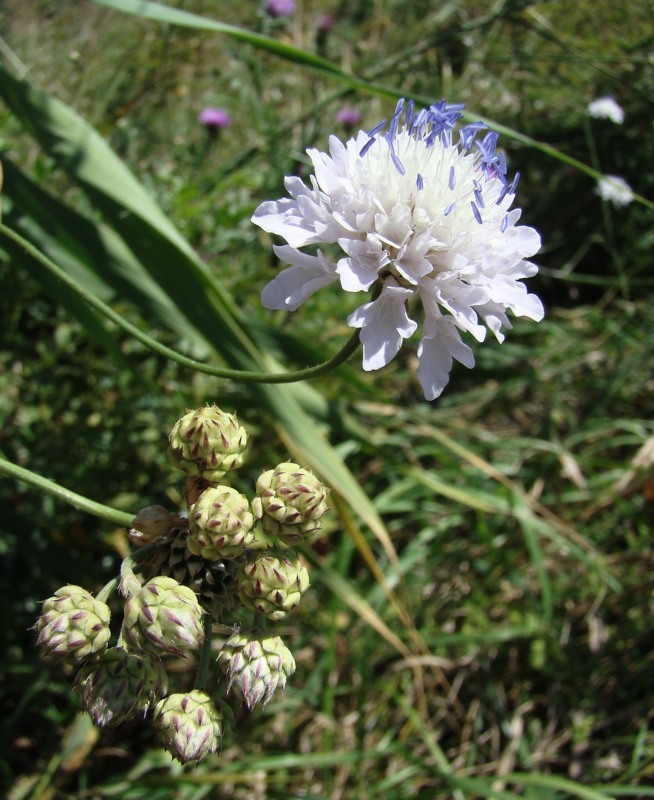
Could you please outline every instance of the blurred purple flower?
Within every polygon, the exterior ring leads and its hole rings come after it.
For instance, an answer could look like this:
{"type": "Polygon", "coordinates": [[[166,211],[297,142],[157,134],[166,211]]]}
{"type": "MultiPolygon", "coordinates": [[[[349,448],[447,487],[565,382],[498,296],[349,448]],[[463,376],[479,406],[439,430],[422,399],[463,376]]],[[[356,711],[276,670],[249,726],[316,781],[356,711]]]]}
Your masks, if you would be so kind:
{"type": "Polygon", "coordinates": [[[228,112],[222,108],[212,107],[207,107],[202,110],[198,117],[199,122],[203,124],[208,129],[217,131],[218,130],[227,127],[231,124],[231,118],[228,112]]]}
{"type": "Polygon", "coordinates": [[[339,110],[336,115],[336,121],[346,127],[351,128],[356,126],[361,122],[362,116],[358,109],[346,106],[339,110]]]}
{"type": "Polygon", "coordinates": [[[332,31],[336,25],[336,19],[332,15],[326,14],[322,14],[317,20],[316,25],[316,29],[321,33],[326,34],[332,31]]]}
{"type": "Polygon", "coordinates": [[[266,14],[274,18],[280,18],[290,16],[295,12],[296,8],[295,0],[266,0],[265,5],[266,14]]]}

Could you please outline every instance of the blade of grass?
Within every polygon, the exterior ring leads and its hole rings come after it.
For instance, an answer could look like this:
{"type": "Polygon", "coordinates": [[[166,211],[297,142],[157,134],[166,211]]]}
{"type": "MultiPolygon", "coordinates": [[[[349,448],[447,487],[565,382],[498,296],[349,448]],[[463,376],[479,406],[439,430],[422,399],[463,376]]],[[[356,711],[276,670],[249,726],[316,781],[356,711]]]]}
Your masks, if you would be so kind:
{"type": "Polygon", "coordinates": [[[530,785],[549,790],[565,792],[569,796],[581,798],[584,800],[609,800],[613,795],[606,794],[603,790],[600,790],[579,784],[569,779],[550,775],[543,775],[535,773],[510,773],[503,777],[504,780],[529,786],[530,785]]]}
{"type": "MultiPolygon", "coordinates": [[[[435,439],[452,452],[495,481],[506,487],[514,498],[512,507],[495,496],[474,494],[466,490],[462,493],[454,487],[449,487],[431,474],[427,476],[431,485],[454,499],[460,498],[463,503],[467,497],[470,506],[489,513],[493,507],[496,513],[510,513],[518,519],[529,519],[530,523],[558,545],[565,545],[584,563],[595,568],[601,575],[604,581],[615,591],[620,591],[620,585],[608,569],[600,552],[584,537],[554,514],[551,510],[529,496],[523,489],[481,457],[433,426],[420,425],[415,428],[423,436],[435,439]]],[[[415,475],[421,480],[426,477],[415,475]]]]}

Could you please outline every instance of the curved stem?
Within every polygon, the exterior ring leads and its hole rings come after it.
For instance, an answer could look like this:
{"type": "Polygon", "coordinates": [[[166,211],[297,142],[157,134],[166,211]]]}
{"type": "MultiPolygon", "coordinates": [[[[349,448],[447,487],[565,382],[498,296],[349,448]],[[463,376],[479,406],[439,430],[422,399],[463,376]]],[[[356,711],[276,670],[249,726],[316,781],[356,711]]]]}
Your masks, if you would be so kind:
{"type": "Polygon", "coordinates": [[[81,510],[108,521],[124,527],[130,527],[134,515],[96,502],[65,488],[54,482],[4,459],[0,457],[0,471],[5,473],[48,493],[68,503],[81,510]]]}
{"type": "Polygon", "coordinates": [[[106,304],[72,279],[58,266],[52,260],[14,230],[0,223],[0,233],[20,247],[50,272],[80,296],[85,302],[150,349],[183,366],[215,377],[235,379],[241,381],[276,384],[302,381],[322,375],[341,365],[352,355],[359,345],[359,331],[355,331],[340,351],[333,357],[327,361],[317,365],[296,371],[276,373],[237,370],[209,365],[186,356],[158,342],[125,319],[106,304]]]}

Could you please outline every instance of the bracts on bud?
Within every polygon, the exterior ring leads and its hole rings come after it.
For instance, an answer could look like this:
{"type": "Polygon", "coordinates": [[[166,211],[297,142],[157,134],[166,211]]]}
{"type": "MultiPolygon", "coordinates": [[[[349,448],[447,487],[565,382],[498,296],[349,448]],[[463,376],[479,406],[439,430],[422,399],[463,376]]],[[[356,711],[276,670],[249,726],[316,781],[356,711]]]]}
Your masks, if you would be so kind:
{"type": "Polygon", "coordinates": [[[125,605],[122,633],[124,640],[134,649],[159,655],[165,652],[179,655],[185,652],[197,650],[205,640],[202,622],[203,612],[193,591],[169,577],[158,576],[148,581],[137,593],[130,596],[125,605]]]}
{"type": "Polygon", "coordinates": [[[169,456],[173,464],[190,475],[198,475],[211,482],[218,482],[228,471],[240,467],[244,461],[247,442],[247,432],[238,423],[236,416],[224,412],[215,405],[205,407],[189,412],[176,423],[170,435],[169,456]]]}
{"type": "Polygon", "coordinates": [[[251,638],[241,633],[236,633],[225,642],[218,656],[217,662],[228,680],[227,692],[232,692],[251,711],[259,702],[263,708],[270,700],[277,689],[284,690],[287,678],[295,672],[296,665],[292,655],[279,636],[260,638],[251,638]]]}
{"type": "Polygon", "coordinates": [[[231,487],[220,486],[205,490],[189,512],[191,527],[187,542],[188,547],[191,552],[208,560],[217,560],[221,558],[240,556],[246,549],[256,546],[257,538],[252,528],[254,520],[247,498],[231,487]]]}
{"type": "Polygon", "coordinates": [[[109,626],[111,613],[109,607],[103,602],[96,600],[87,590],[75,585],[66,585],[43,603],[42,613],[34,627],[38,633],[37,643],[41,648],[44,656],[52,660],[65,659],[78,663],[95,654],[100,653],[106,649],[110,634],[109,626]]]}
{"type": "Polygon", "coordinates": [[[164,746],[173,756],[183,763],[199,761],[215,752],[220,745],[222,737],[222,714],[216,707],[209,696],[197,689],[186,693],[173,694],[158,703],[154,712],[154,722],[164,746]]]}
{"type": "Polygon", "coordinates": [[[288,553],[273,555],[264,553],[241,564],[237,574],[237,579],[240,601],[246,609],[262,613],[268,618],[274,621],[282,620],[296,607],[309,586],[309,573],[296,555],[289,551],[288,553]]]}
{"type": "Polygon", "coordinates": [[[275,469],[264,472],[257,481],[256,488],[257,496],[252,504],[253,511],[256,517],[261,519],[262,528],[269,536],[278,537],[282,545],[291,546],[312,535],[320,528],[322,518],[329,509],[326,500],[328,491],[324,484],[309,471],[292,462],[286,462],[278,465],[275,469]]]}

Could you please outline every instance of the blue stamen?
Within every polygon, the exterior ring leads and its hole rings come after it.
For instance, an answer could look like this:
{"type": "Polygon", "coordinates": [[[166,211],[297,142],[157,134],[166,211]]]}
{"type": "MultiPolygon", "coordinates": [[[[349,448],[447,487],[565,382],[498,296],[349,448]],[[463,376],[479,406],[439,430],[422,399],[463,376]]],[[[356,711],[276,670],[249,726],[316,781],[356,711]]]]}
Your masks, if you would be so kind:
{"type": "Polygon", "coordinates": [[[474,216],[476,220],[479,224],[482,224],[483,222],[480,212],[475,203],[471,201],[471,206],[473,213],[474,216]]]}
{"type": "Polygon", "coordinates": [[[423,176],[422,175],[418,173],[417,176],[416,182],[418,190],[423,190],[424,186],[423,176]]]}
{"type": "Polygon", "coordinates": [[[508,226],[508,215],[505,214],[502,220],[500,228],[501,233],[505,232],[508,226]]]}
{"type": "Polygon", "coordinates": [[[405,116],[406,126],[410,129],[412,121],[414,114],[414,100],[409,100],[407,104],[405,116]]]}
{"type": "Polygon", "coordinates": [[[396,137],[399,125],[399,121],[404,107],[404,100],[400,99],[397,104],[396,108],[390,123],[388,135],[392,138],[396,137]]]}
{"type": "Polygon", "coordinates": [[[451,166],[449,172],[448,185],[450,190],[453,191],[456,185],[456,172],[454,166],[451,166]]]}
{"type": "Polygon", "coordinates": [[[407,173],[402,163],[396,153],[394,148],[394,144],[392,138],[388,132],[384,137],[388,144],[392,160],[394,164],[400,175],[404,176],[407,173]]]}
{"type": "Polygon", "coordinates": [[[444,216],[446,217],[452,212],[456,205],[456,201],[453,202],[447,206],[444,212],[444,216]]]}
{"type": "Polygon", "coordinates": [[[370,137],[374,137],[378,133],[382,131],[385,126],[388,120],[384,119],[379,123],[366,134],[370,137]]]}
{"type": "Polygon", "coordinates": [[[469,150],[472,146],[478,133],[488,127],[483,122],[479,121],[479,122],[469,124],[461,128],[459,133],[460,137],[460,146],[465,151],[469,150]]]}
{"type": "Polygon", "coordinates": [[[371,137],[361,149],[359,152],[359,156],[362,158],[376,141],[376,138],[372,137],[371,137]]]}

